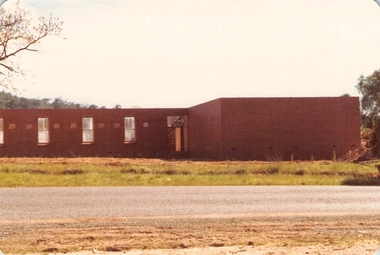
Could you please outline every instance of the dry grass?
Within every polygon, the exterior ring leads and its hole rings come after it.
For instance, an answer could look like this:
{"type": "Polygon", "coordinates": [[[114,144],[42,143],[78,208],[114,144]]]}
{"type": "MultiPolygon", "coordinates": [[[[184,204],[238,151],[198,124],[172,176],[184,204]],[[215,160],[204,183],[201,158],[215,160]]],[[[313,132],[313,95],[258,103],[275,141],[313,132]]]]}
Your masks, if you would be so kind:
{"type": "Polygon", "coordinates": [[[332,161],[268,162],[246,161],[219,161],[215,162],[197,161],[172,161],[153,159],[84,158],[1,158],[0,163],[0,187],[28,187],[69,186],[178,186],[201,185],[348,185],[379,185],[379,172],[375,163],[367,165],[332,161]]]}

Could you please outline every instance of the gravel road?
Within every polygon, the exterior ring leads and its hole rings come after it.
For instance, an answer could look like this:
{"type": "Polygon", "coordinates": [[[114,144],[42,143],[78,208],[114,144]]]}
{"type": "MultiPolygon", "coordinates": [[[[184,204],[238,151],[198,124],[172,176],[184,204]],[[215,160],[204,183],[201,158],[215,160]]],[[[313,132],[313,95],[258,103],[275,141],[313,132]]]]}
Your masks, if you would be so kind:
{"type": "Polygon", "coordinates": [[[226,215],[268,213],[335,213],[339,212],[350,213],[372,213],[380,211],[380,187],[308,186],[276,186],[212,187],[193,187],[97,187],[69,188],[0,188],[0,217],[1,221],[14,220],[27,220],[95,218],[153,216],[208,215],[226,215]]]}

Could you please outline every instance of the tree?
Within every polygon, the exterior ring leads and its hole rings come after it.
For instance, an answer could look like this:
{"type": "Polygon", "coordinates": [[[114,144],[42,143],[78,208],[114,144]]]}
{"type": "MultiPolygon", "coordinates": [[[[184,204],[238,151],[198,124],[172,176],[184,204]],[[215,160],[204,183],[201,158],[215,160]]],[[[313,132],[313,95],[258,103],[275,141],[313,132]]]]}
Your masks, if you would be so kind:
{"type": "MultiPolygon", "coordinates": [[[[0,109],[97,109],[100,107],[92,103],[91,105],[87,104],[83,104],[71,102],[61,98],[56,98],[52,99],[48,98],[39,99],[31,98],[20,97],[16,95],[12,95],[12,94],[8,92],[0,91],[0,109]]],[[[103,106],[99,108],[105,109],[106,107],[103,106]]]]}
{"type": "Polygon", "coordinates": [[[374,156],[379,156],[380,142],[380,70],[377,70],[373,72],[373,74],[366,77],[365,78],[362,74],[359,78],[356,87],[358,91],[361,95],[361,115],[362,123],[364,126],[372,129],[372,134],[370,135],[368,144],[374,156]]]}
{"type": "Polygon", "coordinates": [[[88,106],[88,109],[96,109],[100,108],[96,105],[92,104],[88,106]]]}
{"type": "Polygon", "coordinates": [[[365,77],[362,74],[359,78],[357,83],[356,88],[361,95],[362,95],[361,100],[361,106],[362,124],[367,127],[372,127],[373,123],[373,118],[380,113],[380,70],[375,70],[372,75],[365,77]]]}
{"type": "Polygon", "coordinates": [[[68,103],[66,101],[61,98],[55,98],[52,102],[53,109],[62,109],[67,108],[64,106],[68,103]]]}
{"type": "Polygon", "coordinates": [[[6,88],[11,87],[8,79],[14,74],[22,74],[22,71],[14,61],[16,56],[24,52],[34,52],[38,51],[36,46],[46,37],[52,35],[59,35],[62,29],[62,22],[50,15],[50,17],[39,17],[38,23],[35,23],[30,12],[21,8],[19,2],[15,2],[15,8],[11,11],[7,11],[3,8],[0,9],[0,75],[4,77],[0,81],[0,85],[6,88]]]}

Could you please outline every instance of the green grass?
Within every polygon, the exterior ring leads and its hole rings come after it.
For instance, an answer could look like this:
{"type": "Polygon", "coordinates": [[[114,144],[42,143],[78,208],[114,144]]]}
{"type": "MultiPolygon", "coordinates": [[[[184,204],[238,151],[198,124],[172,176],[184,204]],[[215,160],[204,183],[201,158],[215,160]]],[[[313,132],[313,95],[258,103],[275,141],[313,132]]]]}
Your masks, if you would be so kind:
{"type": "Polygon", "coordinates": [[[106,160],[94,163],[90,160],[79,162],[71,162],[53,163],[47,159],[40,159],[33,162],[24,163],[20,160],[15,162],[5,160],[0,166],[0,187],[62,187],[85,186],[187,186],[194,185],[205,186],[228,185],[380,185],[379,170],[375,167],[375,163],[366,165],[360,164],[331,161],[297,162],[236,162],[232,161],[216,162],[170,161],[145,160],[143,163],[132,160],[126,162],[122,160],[118,162],[116,158],[110,161],[106,160]]]}

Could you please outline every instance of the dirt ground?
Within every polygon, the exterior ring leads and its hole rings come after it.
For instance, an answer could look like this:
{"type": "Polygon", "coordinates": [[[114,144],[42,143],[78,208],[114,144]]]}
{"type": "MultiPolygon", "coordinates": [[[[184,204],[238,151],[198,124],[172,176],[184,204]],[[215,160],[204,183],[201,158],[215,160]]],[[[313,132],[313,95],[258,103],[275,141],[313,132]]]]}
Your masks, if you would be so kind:
{"type": "Polygon", "coordinates": [[[147,254],[157,255],[168,254],[176,254],[180,255],[193,254],[300,254],[369,254],[374,255],[380,248],[380,214],[357,214],[353,215],[339,214],[300,215],[296,214],[287,215],[248,215],[193,217],[156,217],[134,218],[88,219],[25,222],[15,221],[0,221],[0,248],[5,255],[12,254],[68,254],[77,255],[100,254],[128,255],[147,254]]]}
{"type": "MultiPolygon", "coordinates": [[[[168,249],[146,250],[135,250],[123,252],[104,252],[95,250],[86,252],[75,252],[67,255],[93,255],[95,254],[116,255],[187,255],[199,254],[206,255],[227,255],[231,254],[244,255],[248,255],[252,254],[259,255],[283,255],[287,254],[298,255],[306,255],[304,254],[316,255],[374,255],[377,248],[372,244],[363,244],[361,245],[346,246],[342,245],[333,247],[324,245],[319,245],[295,247],[277,247],[268,245],[256,247],[248,246],[219,247],[199,248],[195,248],[176,250],[168,249]]],[[[56,255],[65,255],[65,253],[53,253],[56,255]]],[[[37,254],[29,254],[33,255],[37,254]]]]}

